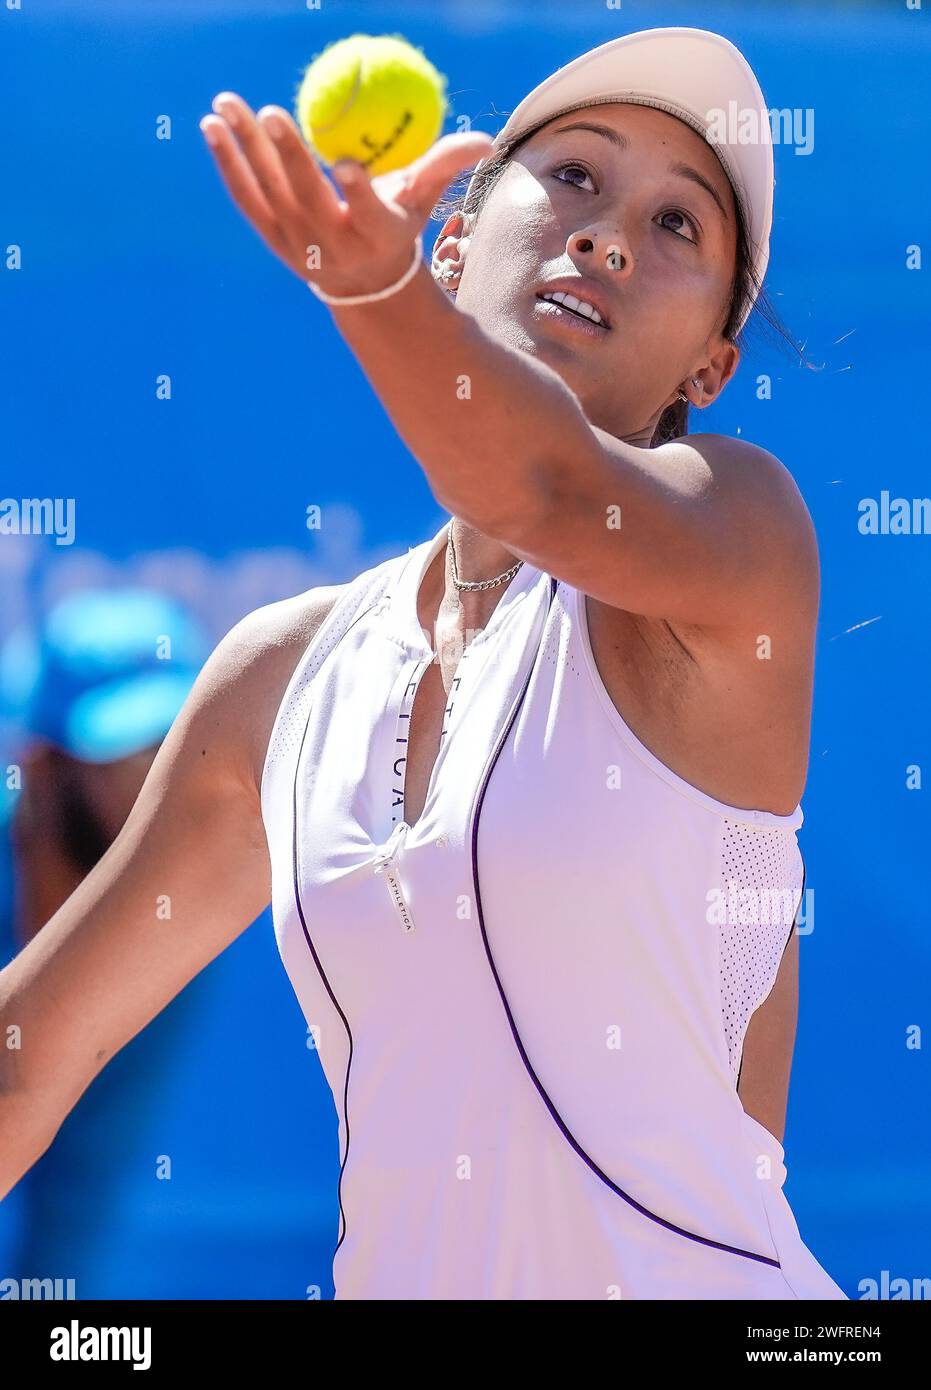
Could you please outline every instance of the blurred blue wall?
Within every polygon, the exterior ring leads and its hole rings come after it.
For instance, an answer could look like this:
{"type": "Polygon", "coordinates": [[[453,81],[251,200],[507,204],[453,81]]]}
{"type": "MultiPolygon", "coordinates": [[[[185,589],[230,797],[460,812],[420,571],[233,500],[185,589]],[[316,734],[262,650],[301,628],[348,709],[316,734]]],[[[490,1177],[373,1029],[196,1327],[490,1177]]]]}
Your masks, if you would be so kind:
{"type": "MultiPolygon", "coordinates": [[[[931,1224],[928,1054],[906,1046],[907,1028],[925,1023],[929,995],[928,790],[906,790],[909,765],[928,774],[928,537],[859,534],[859,499],[928,494],[927,450],[920,412],[929,374],[927,274],[906,269],[906,247],[929,240],[929,15],[892,0],[883,5],[604,3],[324,4],[318,12],[278,0],[32,3],[0,17],[0,110],[4,137],[2,244],[23,247],[23,270],[0,274],[4,327],[2,495],[75,497],[78,538],[70,549],[36,537],[0,545],[1,630],[86,574],[179,573],[218,637],[247,609],[324,580],[342,579],[431,535],[443,516],[327,314],[232,209],[196,125],[220,89],[288,106],[304,66],[327,41],[358,30],[404,32],[448,75],[455,111],[493,133],[528,89],[569,58],[621,32],[673,23],[717,29],[735,41],[755,66],[770,106],[814,110],[814,152],[776,146],[776,208],[768,291],[817,371],[761,338],[702,427],[755,439],[792,468],[815,519],[822,552],[823,593],[811,766],[801,841],[815,903],[815,931],[802,939],[802,997],[787,1136],[788,1192],[805,1241],[853,1298],[862,1279],[927,1276],[931,1224]],[[304,529],[307,504],[319,503],[339,524],[315,534],[304,529]],[[172,402],[155,400],[155,376],[172,374],[172,402]],[[756,377],[773,375],[773,400],[756,399],[756,377]],[[171,116],[172,139],[155,139],[156,119],[171,116]]],[[[77,1277],[79,1297],[293,1297],[320,1283],[326,1296],[336,1224],[336,1117],[264,916],[105,1070],[57,1140],[54,1260],[70,1266],[25,1272],[77,1277]],[[93,1126],[119,1074],[146,1079],[137,1114],[96,1142],[93,1126]],[[158,1153],[173,1154],[173,1180],[154,1180],[158,1153]]],[[[0,1253],[15,1224],[19,1188],[0,1209],[0,1253]]]]}

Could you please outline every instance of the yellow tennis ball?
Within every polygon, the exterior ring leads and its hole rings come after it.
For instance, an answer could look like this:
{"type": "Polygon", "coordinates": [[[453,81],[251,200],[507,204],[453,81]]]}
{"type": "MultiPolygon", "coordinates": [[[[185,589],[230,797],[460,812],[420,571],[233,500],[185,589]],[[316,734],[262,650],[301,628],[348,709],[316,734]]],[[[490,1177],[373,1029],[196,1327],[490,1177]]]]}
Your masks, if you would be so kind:
{"type": "Polygon", "coordinates": [[[296,119],[308,142],[329,165],[345,157],[361,162],[372,176],[405,166],[427,151],[439,136],[446,110],[445,79],[420,50],[398,35],[373,36],[356,34],[328,45],[305,70],[296,98],[296,119]]]}

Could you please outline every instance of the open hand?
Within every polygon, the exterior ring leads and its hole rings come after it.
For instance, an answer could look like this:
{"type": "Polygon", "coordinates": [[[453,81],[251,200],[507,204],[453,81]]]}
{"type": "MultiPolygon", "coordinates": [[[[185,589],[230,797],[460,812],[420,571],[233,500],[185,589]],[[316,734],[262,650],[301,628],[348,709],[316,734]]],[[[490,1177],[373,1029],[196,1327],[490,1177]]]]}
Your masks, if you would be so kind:
{"type": "Polygon", "coordinates": [[[375,292],[399,279],[411,263],[414,243],[428,221],[434,204],[459,172],[489,155],[493,138],[482,132],[443,135],[425,154],[404,168],[370,178],[362,163],[342,160],[332,168],[338,190],[327,178],[292,117],[281,106],[265,106],[255,115],[241,96],[225,91],[213,100],[214,113],[202,119],[201,126],[232,199],[277,256],[305,282],[311,280],[327,294],[348,295],[375,292]]]}

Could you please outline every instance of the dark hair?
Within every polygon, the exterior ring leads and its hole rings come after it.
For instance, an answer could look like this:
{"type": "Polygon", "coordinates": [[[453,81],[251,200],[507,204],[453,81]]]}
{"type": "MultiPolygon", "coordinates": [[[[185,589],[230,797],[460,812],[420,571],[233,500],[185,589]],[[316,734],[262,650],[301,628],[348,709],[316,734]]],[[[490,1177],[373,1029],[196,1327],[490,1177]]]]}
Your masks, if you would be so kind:
{"type": "MultiPolygon", "coordinates": [[[[752,263],[745,211],[734,189],[737,226],[735,264],[726,317],[722,330],[724,338],[743,347],[747,327],[761,319],[801,357],[802,350],[777,316],[764,289],[757,284],[752,263]],[[754,289],[757,293],[747,321],[738,332],[737,325],[754,289]]],[[[482,168],[475,185],[464,199],[449,193],[437,203],[432,217],[442,221],[455,212],[479,214],[515,152],[530,138],[556,117],[552,117],[498,150],[482,168]]],[[[652,448],[688,433],[689,404],[676,400],[662,412],[650,443],[652,448]]],[[[468,177],[469,170],[452,184],[453,189],[468,177]]]]}

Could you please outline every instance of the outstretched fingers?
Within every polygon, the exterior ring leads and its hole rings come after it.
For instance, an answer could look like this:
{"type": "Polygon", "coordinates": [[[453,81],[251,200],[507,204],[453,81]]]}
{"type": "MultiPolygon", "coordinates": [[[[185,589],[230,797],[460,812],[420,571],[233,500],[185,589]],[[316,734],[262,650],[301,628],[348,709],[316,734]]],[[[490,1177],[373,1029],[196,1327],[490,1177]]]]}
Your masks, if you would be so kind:
{"type": "Polygon", "coordinates": [[[276,254],[283,257],[287,251],[287,243],[283,228],[279,224],[255,175],[224,119],[217,115],[208,115],[201,120],[200,126],[228,191],[234,203],[276,254]]]}
{"type": "Polygon", "coordinates": [[[257,125],[269,138],[294,197],[303,210],[311,216],[315,223],[328,228],[336,225],[340,211],[339,200],[335,190],[306,144],[295,122],[289,113],[279,106],[267,105],[258,112],[257,125]]]}
{"type": "Polygon", "coordinates": [[[270,208],[280,220],[295,211],[295,201],[286,175],[274,145],[247,103],[235,93],[227,91],[217,95],[212,102],[214,111],[226,121],[237,141],[270,208]]]}

